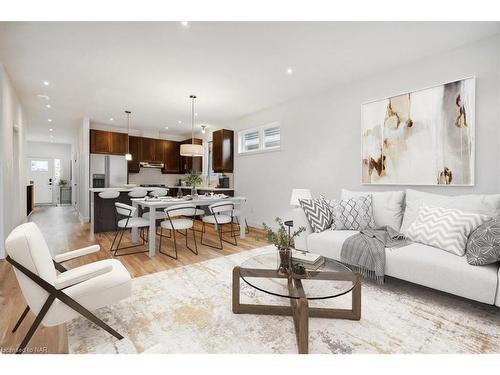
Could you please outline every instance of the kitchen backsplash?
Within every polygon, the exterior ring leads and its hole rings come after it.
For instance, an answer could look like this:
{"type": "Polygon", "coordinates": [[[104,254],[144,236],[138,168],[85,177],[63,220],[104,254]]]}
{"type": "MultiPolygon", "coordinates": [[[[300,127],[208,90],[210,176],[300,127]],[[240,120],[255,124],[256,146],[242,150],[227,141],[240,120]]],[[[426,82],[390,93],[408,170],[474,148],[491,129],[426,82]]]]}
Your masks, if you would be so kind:
{"type": "MultiPolygon", "coordinates": [[[[129,183],[138,185],[145,184],[164,184],[168,186],[173,186],[178,185],[179,179],[183,179],[187,176],[184,174],[162,174],[160,168],[141,168],[139,173],[133,173],[129,174],[129,183]]],[[[204,181],[203,186],[217,186],[219,174],[215,174],[211,176],[211,182],[209,185],[206,180],[206,176],[204,176],[204,181]]],[[[230,183],[230,187],[233,187],[233,174],[227,172],[226,176],[228,176],[230,183]]]]}

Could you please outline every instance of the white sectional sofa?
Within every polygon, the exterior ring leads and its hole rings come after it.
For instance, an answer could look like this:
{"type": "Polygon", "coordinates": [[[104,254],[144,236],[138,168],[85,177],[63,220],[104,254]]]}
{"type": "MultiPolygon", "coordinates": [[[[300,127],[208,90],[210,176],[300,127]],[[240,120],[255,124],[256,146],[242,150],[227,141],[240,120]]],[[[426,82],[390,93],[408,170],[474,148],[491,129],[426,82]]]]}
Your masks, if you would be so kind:
{"type": "MultiPolygon", "coordinates": [[[[407,246],[399,248],[386,248],[386,275],[404,280],[484,303],[500,306],[500,276],[499,263],[482,266],[473,266],[468,264],[465,256],[458,256],[444,250],[418,243],[413,243],[407,246]]],[[[498,216],[500,212],[500,195],[473,195],[453,197],[425,193],[409,189],[404,192],[366,192],[358,193],[342,190],[342,198],[360,194],[372,194],[375,225],[389,225],[402,232],[409,226],[414,219],[419,206],[423,204],[461,209],[467,212],[472,212],[498,216]]],[[[295,248],[316,253],[335,260],[340,260],[342,245],[347,238],[358,233],[357,231],[341,230],[332,230],[328,229],[320,233],[313,232],[302,209],[296,209],[294,217],[294,227],[304,226],[306,230],[295,242],[295,248]]]]}

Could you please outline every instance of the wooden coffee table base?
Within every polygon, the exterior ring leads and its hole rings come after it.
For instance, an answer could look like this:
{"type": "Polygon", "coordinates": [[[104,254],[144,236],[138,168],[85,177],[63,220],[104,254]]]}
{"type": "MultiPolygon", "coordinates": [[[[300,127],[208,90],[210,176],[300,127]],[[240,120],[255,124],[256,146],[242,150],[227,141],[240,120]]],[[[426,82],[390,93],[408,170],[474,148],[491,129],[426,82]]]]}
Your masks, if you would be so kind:
{"type": "Polygon", "coordinates": [[[287,278],[276,271],[265,269],[250,269],[234,267],[233,272],[232,307],[233,313],[238,314],[249,314],[270,315],[293,316],[295,328],[299,354],[307,354],[309,342],[309,317],[328,318],[356,320],[360,320],[361,316],[361,281],[360,274],[348,272],[322,272],[318,275],[315,275],[314,280],[331,280],[354,281],[355,285],[352,291],[352,309],[319,308],[309,307],[308,300],[305,294],[300,277],[292,279],[288,278],[288,287],[291,295],[295,295],[299,298],[289,298],[290,302],[290,306],[247,304],[240,304],[240,276],[274,278],[287,278]]]}

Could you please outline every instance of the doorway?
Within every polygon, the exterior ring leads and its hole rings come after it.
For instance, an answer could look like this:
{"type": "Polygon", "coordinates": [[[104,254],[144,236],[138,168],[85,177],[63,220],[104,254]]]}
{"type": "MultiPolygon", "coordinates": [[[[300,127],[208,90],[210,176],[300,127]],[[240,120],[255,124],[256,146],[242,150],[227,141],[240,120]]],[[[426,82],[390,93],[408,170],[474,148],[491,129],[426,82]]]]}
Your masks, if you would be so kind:
{"type": "Polygon", "coordinates": [[[33,181],[34,185],[34,201],[35,205],[53,205],[54,203],[53,197],[54,175],[54,163],[53,159],[41,158],[29,158],[27,168],[29,179],[33,181]]]}

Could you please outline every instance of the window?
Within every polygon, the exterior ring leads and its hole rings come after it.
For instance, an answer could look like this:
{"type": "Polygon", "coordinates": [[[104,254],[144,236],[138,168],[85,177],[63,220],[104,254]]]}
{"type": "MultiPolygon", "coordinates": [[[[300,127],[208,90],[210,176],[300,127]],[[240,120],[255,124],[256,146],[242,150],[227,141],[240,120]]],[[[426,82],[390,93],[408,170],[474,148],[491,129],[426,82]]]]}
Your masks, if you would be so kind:
{"type": "Polygon", "coordinates": [[[46,160],[32,160],[31,163],[31,171],[34,172],[48,172],[49,165],[47,164],[50,163],[46,160]]]}
{"type": "Polygon", "coordinates": [[[238,134],[238,153],[241,154],[251,153],[274,150],[279,150],[281,142],[280,131],[280,127],[278,123],[273,123],[258,128],[254,128],[241,131],[238,134]]]}

